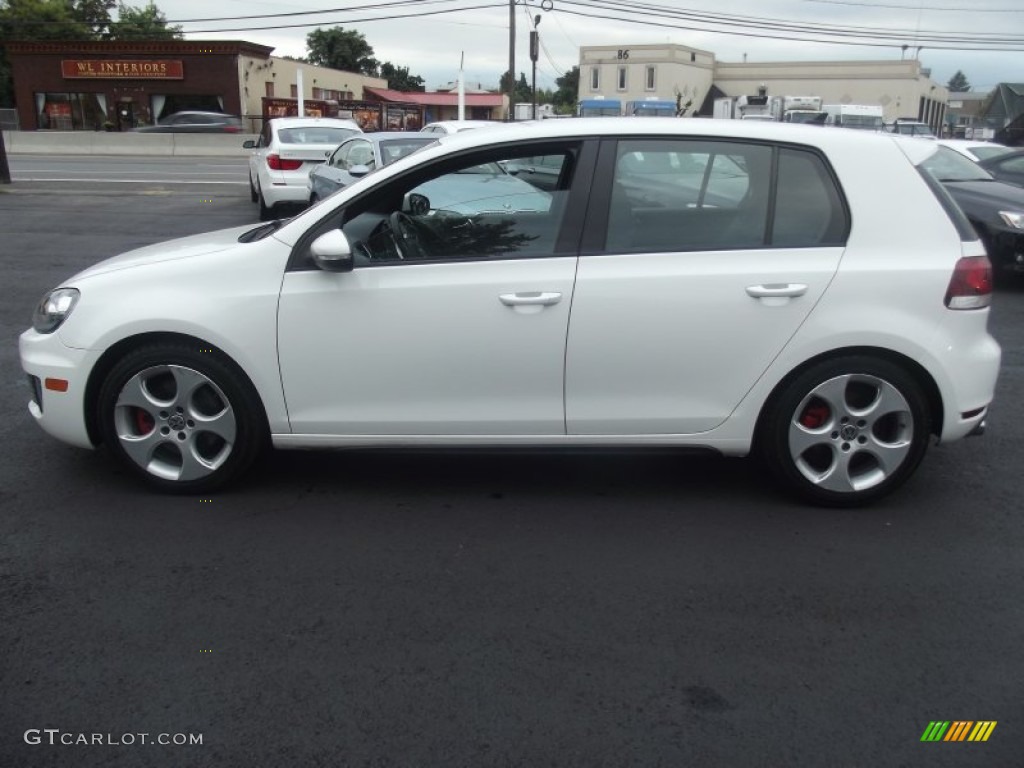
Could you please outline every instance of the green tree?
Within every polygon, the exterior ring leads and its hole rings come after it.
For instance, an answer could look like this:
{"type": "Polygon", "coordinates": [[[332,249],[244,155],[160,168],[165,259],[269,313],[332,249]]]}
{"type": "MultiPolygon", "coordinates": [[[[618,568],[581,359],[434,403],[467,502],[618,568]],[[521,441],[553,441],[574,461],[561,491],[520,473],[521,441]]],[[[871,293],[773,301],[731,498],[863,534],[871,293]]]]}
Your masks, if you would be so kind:
{"type": "Polygon", "coordinates": [[[346,30],[339,26],[327,30],[318,29],[308,34],[306,39],[308,58],[310,64],[377,77],[380,67],[379,63],[373,56],[374,52],[362,33],[352,30],[346,30]]]}
{"type": "Polygon", "coordinates": [[[952,76],[947,84],[947,89],[951,92],[970,92],[971,86],[967,78],[962,71],[957,70],[955,74],[952,76]]]}
{"type": "Polygon", "coordinates": [[[394,90],[408,92],[425,90],[425,83],[422,77],[411,75],[408,67],[401,67],[394,65],[389,62],[385,62],[380,65],[379,76],[387,80],[389,88],[394,90]]]}
{"type": "MultiPolygon", "coordinates": [[[[515,84],[513,99],[513,103],[521,103],[532,102],[532,91],[526,79],[525,73],[521,73],[519,79],[515,84]]],[[[501,93],[508,93],[509,87],[509,75],[507,71],[500,77],[499,88],[501,93]]]]}
{"type": "Polygon", "coordinates": [[[171,26],[167,24],[166,17],[151,0],[147,6],[140,8],[133,8],[125,4],[122,0],[118,7],[118,21],[112,21],[109,25],[107,37],[112,40],[166,40],[183,38],[182,27],[177,25],[171,26]]]}
{"type": "Polygon", "coordinates": [[[580,71],[577,65],[555,81],[558,88],[553,97],[552,101],[560,113],[573,113],[578,99],[580,71]]]}
{"type": "Polygon", "coordinates": [[[96,38],[102,38],[108,29],[111,22],[110,11],[117,6],[117,0],[71,0],[69,4],[73,18],[88,27],[96,38]]]}
{"type": "MultiPolygon", "coordinates": [[[[96,30],[82,19],[88,14],[78,8],[78,4],[64,0],[0,0],[0,41],[9,40],[27,41],[32,40],[89,40],[98,38],[96,30]]],[[[11,70],[4,48],[0,43],[0,107],[14,107],[14,97],[11,70]]]]}

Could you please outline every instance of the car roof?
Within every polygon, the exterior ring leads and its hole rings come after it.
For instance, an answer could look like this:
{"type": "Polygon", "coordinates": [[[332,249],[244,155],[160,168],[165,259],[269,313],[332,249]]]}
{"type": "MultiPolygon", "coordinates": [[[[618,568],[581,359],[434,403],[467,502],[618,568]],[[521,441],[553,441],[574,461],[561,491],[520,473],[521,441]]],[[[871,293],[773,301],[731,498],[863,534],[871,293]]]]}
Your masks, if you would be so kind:
{"type": "Polygon", "coordinates": [[[272,118],[267,122],[276,129],[282,128],[301,127],[319,126],[348,128],[359,127],[357,123],[353,120],[325,117],[327,118],[290,116],[272,118]]]}
{"type": "Polygon", "coordinates": [[[497,125],[505,125],[502,121],[479,120],[443,120],[429,123],[423,128],[438,126],[457,130],[462,129],[462,130],[481,127],[497,125]]]}
{"type": "Polygon", "coordinates": [[[382,142],[392,140],[413,139],[422,140],[426,143],[433,141],[437,141],[438,137],[435,135],[431,135],[418,131],[413,132],[409,131],[396,132],[388,131],[363,134],[345,138],[346,142],[358,139],[378,144],[382,142]]]}

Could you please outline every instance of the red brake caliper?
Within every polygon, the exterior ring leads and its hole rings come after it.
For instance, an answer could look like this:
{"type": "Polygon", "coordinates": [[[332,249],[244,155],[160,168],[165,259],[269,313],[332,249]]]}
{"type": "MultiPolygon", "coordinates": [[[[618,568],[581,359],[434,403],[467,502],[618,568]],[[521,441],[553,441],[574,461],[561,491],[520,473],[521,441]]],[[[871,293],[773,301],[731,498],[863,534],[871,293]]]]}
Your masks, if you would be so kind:
{"type": "Polygon", "coordinates": [[[146,411],[140,408],[135,408],[134,413],[136,427],[138,435],[146,435],[154,428],[155,422],[152,416],[146,411]]]}
{"type": "Polygon", "coordinates": [[[826,404],[820,401],[808,403],[799,418],[799,423],[807,429],[817,429],[823,426],[828,421],[830,414],[830,410],[826,404]]]}

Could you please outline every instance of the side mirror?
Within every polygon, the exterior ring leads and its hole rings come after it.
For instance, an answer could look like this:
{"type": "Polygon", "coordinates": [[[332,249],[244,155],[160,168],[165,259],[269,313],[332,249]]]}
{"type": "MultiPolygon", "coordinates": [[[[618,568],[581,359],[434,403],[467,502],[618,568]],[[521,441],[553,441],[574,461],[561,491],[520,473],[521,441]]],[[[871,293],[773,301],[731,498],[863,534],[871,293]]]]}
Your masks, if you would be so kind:
{"type": "Polygon", "coordinates": [[[403,211],[416,216],[422,216],[428,214],[431,209],[431,204],[429,199],[424,195],[416,193],[410,193],[405,196],[403,207],[403,211]]]}
{"type": "Polygon", "coordinates": [[[319,269],[328,272],[348,272],[353,270],[354,262],[350,245],[344,233],[339,229],[335,229],[321,235],[311,244],[310,249],[314,262],[319,269]]]}
{"type": "Polygon", "coordinates": [[[357,178],[367,175],[371,170],[366,164],[358,164],[348,169],[349,176],[350,175],[357,178]]]}
{"type": "Polygon", "coordinates": [[[247,140],[243,142],[243,148],[250,149],[254,149],[256,146],[256,142],[253,140],[247,140]]]}

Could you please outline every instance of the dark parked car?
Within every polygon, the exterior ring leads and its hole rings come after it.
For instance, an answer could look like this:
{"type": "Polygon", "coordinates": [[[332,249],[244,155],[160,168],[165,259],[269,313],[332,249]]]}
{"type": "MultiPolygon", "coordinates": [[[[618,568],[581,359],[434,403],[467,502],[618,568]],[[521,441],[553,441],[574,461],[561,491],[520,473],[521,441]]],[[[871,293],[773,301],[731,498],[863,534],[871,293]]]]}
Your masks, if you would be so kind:
{"type": "Polygon", "coordinates": [[[997,180],[977,163],[947,147],[939,147],[937,151],[920,165],[941,182],[964,212],[985,245],[993,265],[998,270],[1024,272],[1024,188],[997,180]]]}
{"type": "Polygon", "coordinates": [[[1019,149],[983,160],[978,163],[996,178],[1001,181],[1024,187],[1024,149],[1019,149]]]}
{"type": "Polygon", "coordinates": [[[184,111],[172,114],[160,121],[156,125],[137,128],[141,132],[148,132],[165,133],[172,132],[195,133],[223,133],[236,134],[244,132],[241,117],[214,112],[192,111],[184,111]]]}

